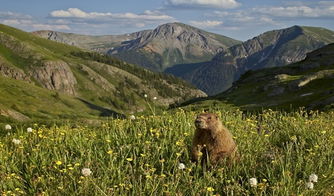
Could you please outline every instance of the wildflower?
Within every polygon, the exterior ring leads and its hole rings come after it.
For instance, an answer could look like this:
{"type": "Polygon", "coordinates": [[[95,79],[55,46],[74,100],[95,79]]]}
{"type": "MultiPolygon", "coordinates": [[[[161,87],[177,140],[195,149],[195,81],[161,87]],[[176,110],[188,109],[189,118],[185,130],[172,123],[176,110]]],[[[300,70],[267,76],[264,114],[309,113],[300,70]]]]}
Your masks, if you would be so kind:
{"type": "Polygon", "coordinates": [[[158,97],[153,97],[153,100],[156,100],[157,98],[158,97]]]}
{"type": "Polygon", "coordinates": [[[135,120],[137,118],[133,115],[132,115],[128,118],[131,120],[135,120]]]}
{"type": "Polygon", "coordinates": [[[297,140],[297,136],[293,135],[295,136],[292,136],[290,137],[291,141],[296,142],[297,140]]]}
{"type": "Polygon", "coordinates": [[[57,161],[56,164],[57,165],[61,165],[63,163],[61,161],[57,161]]]}
{"type": "Polygon", "coordinates": [[[209,192],[213,192],[214,190],[215,189],[211,187],[208,187],[205,189],[209,192]]]}
{"type": "Polygon", "coordinates": [[[309,182],[317,182],[318,180],[318,176],[315,174],[311,174],[309,177],[309,182]]]}
{"type": "Polygon", "coordinates": [[[148,97],[147,94],[144,94],[144,97],[147,98],[148,97]]]}
{"type": "Polygon", "coordinates": [[[112,154],[113,152],[113,150],[110,150],[106,153],[108,154],[112,154]]]}
{"type": "Polygon", "coordinates": [[[22,142],[18,139],[15,139],[15,138],[11,141],[16,145],[18,145],[22,142]]]}
{"type": "Polygon", "coordinates": [[[11,125],[7,124],[6,126],[5,124],[5,130],[11,130],[12,129],[11,125]]]}
{"type": "Polygon", "coordinates": [[[183,163],[179,163],[178,168],[178,169],[182,170],[186,168],[184,164],[183,163]]]}
{"type": "Polygon", "coordinates": [[[256,187],[258,183],[257,179],[255,178],[250,178],[249,181],[250,186],[252,187],[256,187]]]}
{"type": "Polygon", "coordinates": [[[126,158],[126,160],[130,162],[134,160],[131,158],[126,158]]]}
{"type": "Polygon", "coordinates": [[[29,128],[28,126],[27,131],[29,133],[33,132],[33,130],[30,126],[29,128]]]}
{"type": "Polygon", "coordinates": [[[93,173],[92,172],[89,168],[83,168],[82,171],[81,171],[83,176],[89,176],[93,173]]]}
{"type": "Polygon", "coordinates": [[[310,182],[306,183],[307,188],[309,189],[313,189],[314,187],[314,186],[313,182],[310,182]]]}

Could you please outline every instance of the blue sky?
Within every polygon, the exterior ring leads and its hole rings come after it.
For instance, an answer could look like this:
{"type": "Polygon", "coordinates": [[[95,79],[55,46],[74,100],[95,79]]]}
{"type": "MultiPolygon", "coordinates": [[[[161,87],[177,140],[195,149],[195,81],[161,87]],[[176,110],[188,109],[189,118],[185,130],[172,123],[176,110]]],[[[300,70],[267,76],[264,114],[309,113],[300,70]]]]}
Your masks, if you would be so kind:
{"type": "Polygon", "coordinates": [[[285,28],[293,25],[316,26],[323,27],[334,30],[334,1],[298,0],[299,1],[277,0],[167,0],[59,0],[55,1],[39,0],[0,0],[0,23],[8,25],[22,29],[26,31],[49,30],[95,35],[120,34],[133,32],[148,29],[152,29],[161,24],[172,22],[181,22],[212,32],[225,35],[240,40],[247,40],[259,34],[269,30],[285,28]]]}

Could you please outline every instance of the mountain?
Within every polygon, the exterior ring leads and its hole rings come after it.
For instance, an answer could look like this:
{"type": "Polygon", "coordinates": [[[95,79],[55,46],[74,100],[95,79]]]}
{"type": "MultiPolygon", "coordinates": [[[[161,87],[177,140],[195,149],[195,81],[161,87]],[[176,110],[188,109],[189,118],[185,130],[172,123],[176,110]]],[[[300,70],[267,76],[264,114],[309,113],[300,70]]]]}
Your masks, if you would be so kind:
{"type": "Polygon", "coordinates": [[[82,50],[78,48],[44,39],[8,26],[0,25],[0,87],[1,91],[0,100],[0,115],[12,117],[14,113],[19,116],[52,118],[63,116],[90,116],[98,114],[102,116],[111,116],[118,113],[131,113],[145,110],[148,104],[159,107],[175,103],[192,97],[205,96],[205,94],[179,79],[172,76],[159,73],[155,73],[108,56],[82,50]]]}
{"type": "Polygon", "coordinates": [[[334,109],[334,44],[329,44],[319,49],[307,54],[305,60],[289,65],[281,67],[268,68],[255,71],[251,70],[242,75],[240,79],[234,83],[233,87],[226,91],[215,96],[209,97],[207,101],[197,102],[197,104],[204,105],[211,105],[218,104],[222,102],[232,104],[248,110],[275,109],[282,109],[286,110],[297,109],[304,106],[307,109],[334,109]]]}
{"type": "Polygon", "coordinates": [[[154,71],[162,72],[167,68],[178,64],[202,62],[210,60],[213,56],[223,49],[242,42],[217,34],[210,33],[188,25],[180,23],[168,23],[157,27],[156,29],[142,31],[130,34],[110,36],[90,36],[70,34],[50,31],[45,31],[33,32],[35,34],[48,39],[77,46],[80,47],[101,52],[104,52],[117,57],[129,63],[137,64],[154,71]]]}
{"type": "Polygon", "coordinates": [[[136,39],[146,32],[147,31],[143,31],[129,34],[119,35],[108,35],[98,36],[84,35],[69,33],[45,30],[40,30],[42,31],[38,31],[32,32],[32,34],[54,41],[74,46],[85,49],[99,52],[103,53],[107,53],[108,51],[113,49],[115,47],[119,46],[124,42],[126,42],[130,40],[136,39]]]}
{"type": "Polygon", "coordinates": [[[242,43],[223,50],[219,53],[210,61],[202,63],[175,66],[165,71],[182,78],[190,82],[202,90],[211,95],[213,95],[226,90],[231,87],[233,82],[237,80],[240,76],[248,70],[255,70],[264,68],[282,66],[305,59],[307,53],[330,43],[334,43],[334,32],[323,28],[294,26],[286,29],[276,30],[267,32],[242,43]]]}

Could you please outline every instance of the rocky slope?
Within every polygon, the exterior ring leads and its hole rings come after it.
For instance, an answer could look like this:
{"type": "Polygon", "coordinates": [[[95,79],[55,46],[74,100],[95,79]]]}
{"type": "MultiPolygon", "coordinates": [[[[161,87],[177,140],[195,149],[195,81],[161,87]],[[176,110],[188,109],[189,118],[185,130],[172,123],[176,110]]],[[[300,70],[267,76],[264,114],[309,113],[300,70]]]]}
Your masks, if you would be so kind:
{"type": "Polygon", "coordinates": [[[290,110],[300,107],[305,107],[308,109],[325,109],[334,108],[334,44],[330,44],[308,54],[305,60],[286,66],[278,67],[246,72],[228,91],[209,98],[211,100],[218,100],[230,103],[248,109],[260,109],[265,108],[290,110]]]}
{"type": "Polygon", "coordinates": [[[253,70],[286,65],[304,59],[307,53],[311,51],[319,48],[327,44],[334,42],[334,32],[323,28],[307,27],[294,26],[289,28],[280,30],[269,31],[242,43],[223,50],[210,61],[203,63],[177,66],[167,70],[167,72],[183,78],[211,95],[219,93],[231,87],[233,82],[237,80],[240,76],[248,70],[253,70]]]}
{"type": "Polygon", "coordinates": [[[169,23],[160,26],[153,30],[144,33],[136,39],[126,42],[110,51],[108,53],[129,61],[133,63],[138,64],[155,71],[163,71],[167,68],[178,64],[202,62],[211,59],[216,54],[224,48],[227,48],[241,42],[236,40],[223,36],[203,31],[194,27],[180,23],[169,23]]]}
{"type": "Polygon", "coordinates": [[[35,34],[48,39],[80,47],[110,54],[130,63],[137,64],[154,71],[162,71],[177,64],[201,62],[209,60],[216,54],[224,48],[227,48],[241,42],[221,35],[220,35],[207,32],[185,24],[179,23],[169,23],[157,27],[156,29],[137,32],[130,34],[110,36],[90,36],[62,33],[61,32],[45,31],[33,32],[35,34]]]}
{"type": "MultiPolygon", "coordinates": [[[[6,83],[9,85],[16,85],[16,81],[23,81],[18,85],[24,89],[23,84],[35,91],[42,89],[46,89],[51,92],[40,92],[44,98],[50,95],[54,95],[58,97],[66,96],[70,99],[85,103],[87,116],[92,110],[101,112],[101,115],[105,115],[107,111],[114,111],[120,113],[126,113],[143,111],[151,101],[153,105],[160,106],[166,106],[192,97],[205,96],[205,93],[194,88],[182,81],[172,76],[155,73],[107,56],[96,53],[87,52],[83,51],[78,48],[43,39],[28,33],[4,25],[0,25],[0,71],[1,81],[0,86],[6,83]],[[145,93],[149,96],[147,98],[143,97],[145,93]]],[[[14,102],[14,95],[6,97],[1,93],[2,103],[0,107],[4,114],[19,112],[25,115],[30,113],[23,107],[17,111],[17,107],[11,108],[11,105],[22,105],[22,102],[18,101],[14,102]]],[[[37,116],[41,113],[38,108],[38,103],[34,109],[37,116]]],[[[15,96],[24,96],[23,92],[18,91],[15,96]]],[[[38,101],[38,96],[28,94],[35,97],[34,101],[38,101]]],[[[54,109],[50,103],[50,110],[54,109]]],[[[2,86],[2,88],[7,89],[7,87],[2,86]]],[[[72,107],[70,103],[67,107],[72,107]]]]}
{"type": "Polygon", "coordinates": [[[98,36],[84,35],[69,33],[45,30],[40,30],[42,31],[31,32],[35,35],[54,41],[74,46],[85,49],[106,53],[110,50],[114,49],[113,48],[118,46],[125,42],[136,39],[146,32],[147,31],[143,31],[129,34],[117,35],[108,35],[98,36]]]}

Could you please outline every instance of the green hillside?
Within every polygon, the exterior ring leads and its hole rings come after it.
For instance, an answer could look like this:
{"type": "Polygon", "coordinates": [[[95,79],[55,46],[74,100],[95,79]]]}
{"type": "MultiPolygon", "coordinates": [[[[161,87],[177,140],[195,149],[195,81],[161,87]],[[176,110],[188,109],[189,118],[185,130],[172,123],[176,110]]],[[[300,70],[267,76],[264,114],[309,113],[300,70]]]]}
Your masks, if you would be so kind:
{"type": "MultiPolygon", "coordinates": [[[[173,103],[199,96],[205,96],[205,94],[179,79],[169,75],[159,74],[146,70],[124,62],[117,59],[96,53],[87,52],[75,47],[44,39],[8,26],[0,25],[0,74],[4,82],[0,84],[1,87],[5,88],[5,82],[9,84],[16,82],[9,79],[16,79],[23,83],[19,85],[24,89],[23,84],[27,85],[46,89],[51,90],[49,93],[39,92],[45,95],[45,98],[57,92],[61,96],[68,96],[75,100],[75,104],[80,101],[91,107],[103,108],[121,113],[126,113],[141,112],[149,109],[148,105],[152,104],[158,107],[165,107],[173,103]],[[143,95],[147,94],[147,98],[143,95]]],[[[38,112],[41,109],[38,104],[32,104],[38,112]]],[[[21,100],[17,100],[16,105],[22,105],[21,100]]],[[[4,108],[9,108],[12,106],[2,104],[4,108]]],[[[82,112],[83,115],[88,115],[89,107],[86,112],[82,112]]],[[[19,91],[15,96],[20,96],[22,95],[19,91]]],[[[68,113],[75,112],[75,110],[68,110],[68,113]]],[[[50,113],[50,117],[55,114],[57,113],[50,113]]],[[[32,100],[32,102],[38,101],[38,99],[32,100]]],[[[10,100],[10,96],[5,98],[10,100]]],[[[0,97],[4,98],[1,94],[0,97]]]]}
{"type": "Polygon", "coordinates": [[[293,26],[288,28],[270,31],[264,33],[242,43],[223,50],[214,57],[211,61],[193,65],[186,65],[190,68],[185,71],[184,69],[185,65],[176,66],[171,69],[167,70],[167,72],[180,77],[186,80],[205,92],[210,95],[215,95],[224,91],[231,87],[233,83],[239,79],[241,75],[250,70],[256,70],[266,68],[283,66],[303,60],[306,56],[306,54],[312,51],[334,42],[334,32],[328,29],[313,27],[293,26]]]}
{"type": "Polygon", "coordinates": [[[92,107],[92,105],[86,104],[78,99],[67,95],[61,94],[55,91],[51,91],[23,81],[6,78],[0,75],[0,90],[1,94],[0,99],[0,121],[7,121],[11,119],[22,121],[32,119],[66,119],[89,118],[96,118],[100,116],[117,116],[121,117],[121,115],[102,107],[92,107]]]}
{"type": "Polygon", "coordinates": [[[330,44],[320,49],[314,51],[308,54],[306,59],[297,63],[287,66],[253,71],[249,71],[242,76],[228,91],[209,98],[209,100],[203,102],[199,105],[217,103],[221,101],[235,105],[248,110],[259,110],[265,108],[289,110],[304,107],[307,109],[329,109],[333,107],[334,99],[334,44],[330,44]]]}

